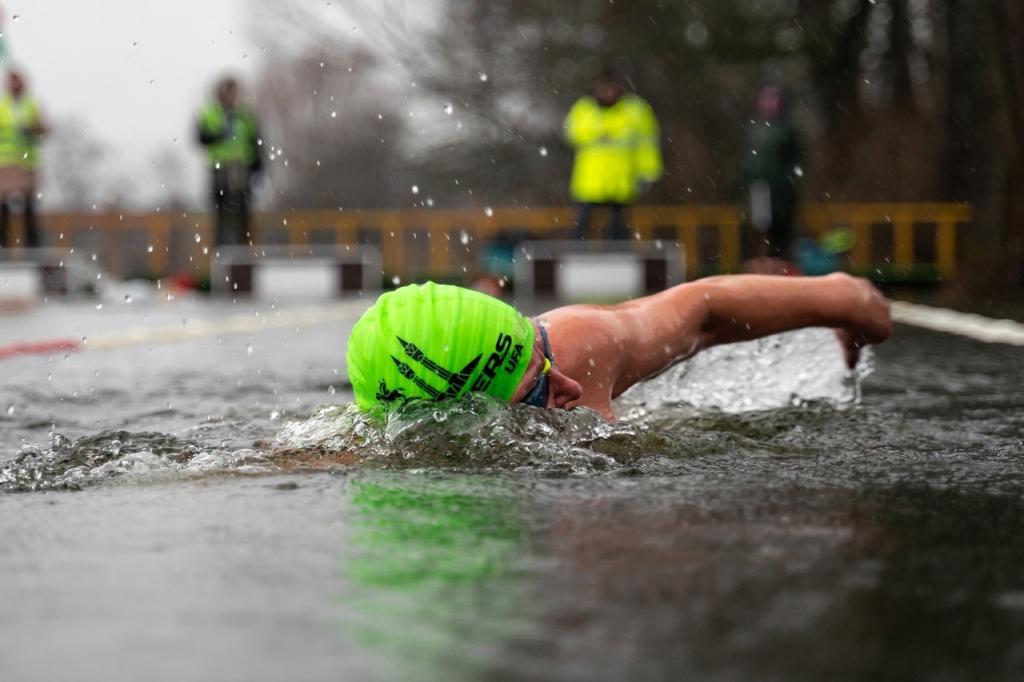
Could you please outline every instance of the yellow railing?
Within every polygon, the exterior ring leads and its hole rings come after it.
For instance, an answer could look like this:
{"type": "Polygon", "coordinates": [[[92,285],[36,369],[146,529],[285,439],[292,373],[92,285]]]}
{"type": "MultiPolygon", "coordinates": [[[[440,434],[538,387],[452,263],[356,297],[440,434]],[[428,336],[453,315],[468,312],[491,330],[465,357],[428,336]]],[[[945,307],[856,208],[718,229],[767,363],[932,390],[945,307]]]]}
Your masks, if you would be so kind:
{"type": "Polygon", "coordinates": [[[833,226],[845,226],[853,231],[855,240],[851,258],[854,268],[866,272],[875,268],[894,267],[897,273],[917,267],[932,267],[941,279],[948,279],[955,275],[957,262],[957,225],[970,223],[974,218],[970,205],[959,203],[821,203],[804,205],[800,217],[812,234],[819,235],[833,226]]]}
{"type": "MultiPolygon", "coordinates": [[[[295,245],[372,243],[381,249],[386,274],[471,275],[479,266],[479,247],[502,235],[511,239],[565,237],[572,233],[574,208],[479,208],[459,209],[308,211],[263,213],[254,217],[256,242],[295,245]]],[[[94,253],[105,269],[119,275],[159,275],[182,271],[205,275],[213,248],[211,218],[208,214],[155,212],[139,213],[55,213],[43,215],[44,243],[71,248],[90,259],[94,253]]],[[[803,205],[800,220],[810,234],[819,235],[836,226],[846,226],[854,232],[855,242],[851,256],[852,269],[863,272],[910,272],[916,268],[928,270],[944,280],[956,274],[956,226],[972,221],[971,208],[964,204],[926,203],[859,204],[824,203],[803,205]]],[[[725,205],[636,206],[629,211],[629,228],[641,238],[669,240],[683,244],[688,278],[716,272],[740,269],[740,215],[734,206],[725,205]]],[[[598,211],[594,218],[599,224],[605,217],[598,211]]],[[[15,224],[15,236],[20,236],[20,226],[15,224]]]]}

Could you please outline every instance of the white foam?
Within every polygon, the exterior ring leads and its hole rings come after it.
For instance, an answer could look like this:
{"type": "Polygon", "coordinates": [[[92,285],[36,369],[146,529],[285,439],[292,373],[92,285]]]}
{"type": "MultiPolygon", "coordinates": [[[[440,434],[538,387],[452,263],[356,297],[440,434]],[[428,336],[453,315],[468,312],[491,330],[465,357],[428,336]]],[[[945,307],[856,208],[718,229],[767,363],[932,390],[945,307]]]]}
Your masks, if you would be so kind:
{"type": "Polygon", "coordinates": [[[852,372],[846,367],[838,340],[832,330],[816,328],[784,333],[752,341],[713,347],[671,368],[657,377],[632,387],[617,400],[617,413],[624,416],[655,411],[662,407],[683,405],[702,410],[711,410],[734,414],[797,406],[812,402],[820,402],[840,406],[854,403],[859,397],[859,381],[872,370],[870,349],[865,349],[857,369],[852,372]]]}

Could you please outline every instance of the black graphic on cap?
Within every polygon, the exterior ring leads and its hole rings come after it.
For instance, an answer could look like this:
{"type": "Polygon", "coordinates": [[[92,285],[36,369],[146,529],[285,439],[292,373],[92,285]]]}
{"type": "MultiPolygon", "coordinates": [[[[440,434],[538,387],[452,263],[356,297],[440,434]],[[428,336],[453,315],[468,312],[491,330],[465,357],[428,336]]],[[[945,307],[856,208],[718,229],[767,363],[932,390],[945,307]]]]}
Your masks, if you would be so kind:
{"type": "Polygon", "coordinates": [[[381,402],[392,402],[406,397],[403,390],[399,388],[390,391],[382,379],[379,383],[378,391],[376,395],[376,399],[381,402]]]}
{"type": "Polygon", "coordinates": [[[481,359],[482,355],[478,355],[457,373],[445,368],[425,355],[422,350],[414,344],[396,336],[405,353],[410,359],[444,380],[448,383],[448,388],[442,392],[426,383],[415,372],[411,366],[395,357],[391,357],[401,375],[411,381],[428,395],[435,400],[455,397],[467,383],[473,372],[481,359]]]}

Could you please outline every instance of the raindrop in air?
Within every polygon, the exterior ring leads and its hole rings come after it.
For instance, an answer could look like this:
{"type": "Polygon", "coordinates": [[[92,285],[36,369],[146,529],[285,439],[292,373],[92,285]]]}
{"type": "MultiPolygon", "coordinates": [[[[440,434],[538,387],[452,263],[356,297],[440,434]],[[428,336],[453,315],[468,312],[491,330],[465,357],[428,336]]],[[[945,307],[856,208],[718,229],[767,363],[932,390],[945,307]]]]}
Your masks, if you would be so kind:
{"type": "Polygon", "coordinates": [[[453,105],[450,103],[445,103],[443,109],[445,113],[445,114],[450,115],[453,113],[454,109],[453,105]]]}
{"type": "Polygon", "coordinates": [[[548,150],[545,146],[541,146],[539,149],[539,153],[542,157],[546,157],[548,154],[548,150]]]}
{"type": "Polygon", "coordinates": [[[487,217],[492,217],[494,214],[493,208],[489,206],[484,208],[484,212],[487,217]]]}

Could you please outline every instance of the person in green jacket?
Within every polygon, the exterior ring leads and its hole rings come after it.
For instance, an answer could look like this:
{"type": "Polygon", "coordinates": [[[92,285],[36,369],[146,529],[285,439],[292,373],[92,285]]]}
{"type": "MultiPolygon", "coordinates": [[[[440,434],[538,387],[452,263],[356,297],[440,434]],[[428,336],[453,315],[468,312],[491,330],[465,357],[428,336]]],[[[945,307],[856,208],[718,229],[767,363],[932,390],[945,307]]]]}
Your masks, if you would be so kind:
{"type": "Polygon", "coordinates": [[[792,259],[793,230],[797,211],[798,188],[803,174],[801,166],[804,156],[802,135],[790,117],[784,94],[778,86],[768,85],[759,90],[756,100],[757,119],[749,127],[741,163],[741,181],[745,231],[746,258],[766,258],[787,261],[792,259]]]}
{"type": "Polygon", "coordinates": [[[579,99],[570,110],[564,122],[565,136],[576,152],[570,187],[572,197],[580,206],[574,236],[583,240],[589,230],[591,213],[595,206],[608,206],[612,215],[606,232],[612,240],[629,238],[624,219],[624,209],[661,176],[663,170],[659,141],[659,125],[649,104],[636,94],[627,92],[623,82],[614,74],[606,71],[594,81],[592,93],[579,99]]]}
{"type": "Polygon", "coordinates": [[[262,170],[262,141],[256,117],[248,106],[240,101],[238,83],[234,78],[226,77],[217,84],[215,98],[200,111],[198,126],[198,141],[205,147],[211,172],[212,190],[216,216],[215,242],[217,246],[243,244],[251,241],[249,214],[253,180],[262,170]]]}
{"type": "Polygon", "coordinates": [[[24,232],[23,245],[30,248],[42,246],[35,216],[35,196],[37,188],[38,147],[43,137],[48,131],[35,100],[27,91],[26,79],[20,71],[12,70],[8,72],[6,93],[0,98],[0,246],[5,247],[13,245],[13,239],[10,232],[11,214],[14,205],[20,205],[24,219],[23,228],[24,232]]]}

